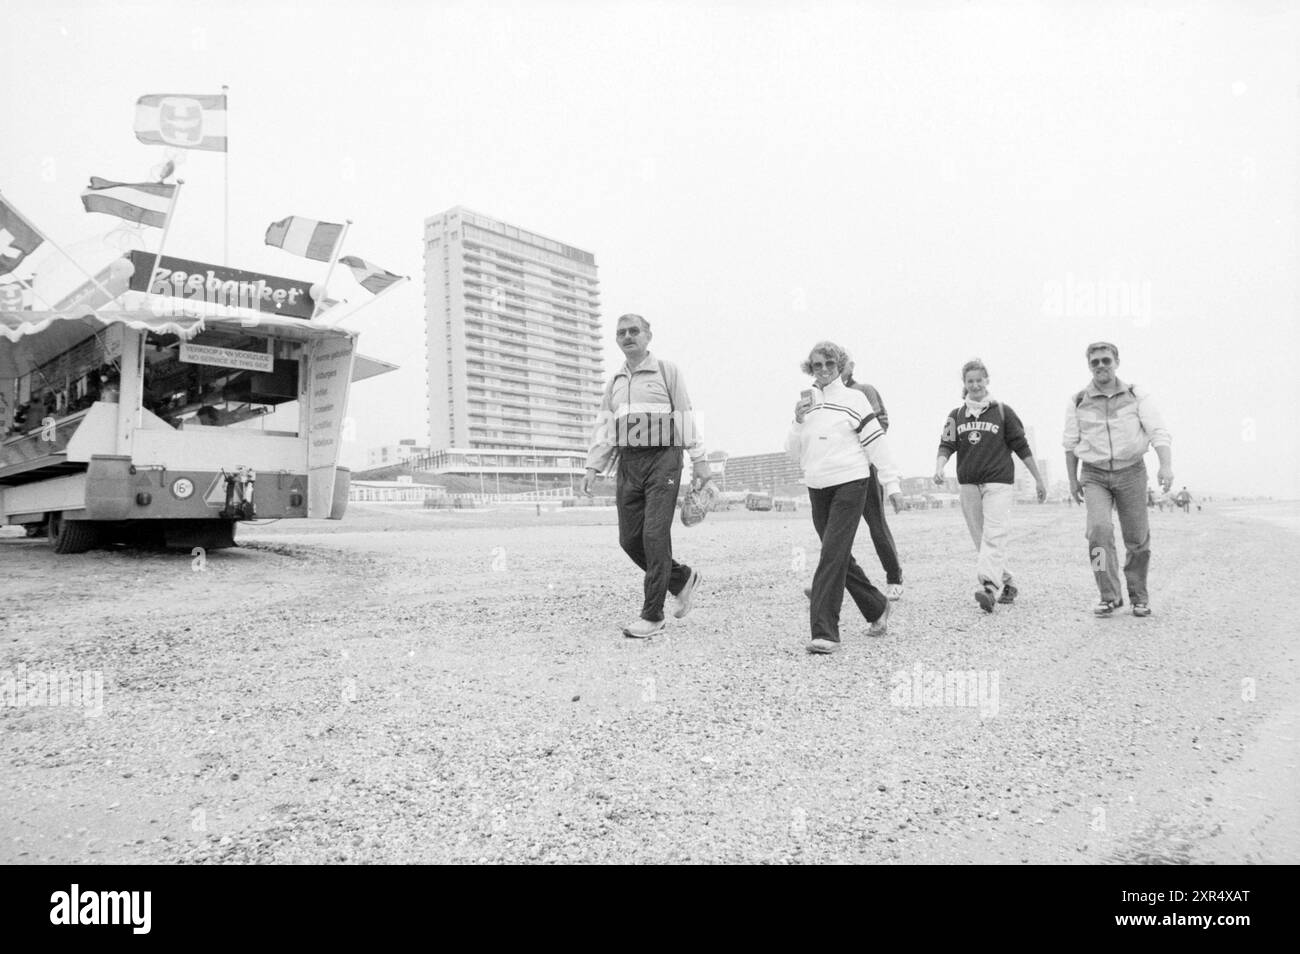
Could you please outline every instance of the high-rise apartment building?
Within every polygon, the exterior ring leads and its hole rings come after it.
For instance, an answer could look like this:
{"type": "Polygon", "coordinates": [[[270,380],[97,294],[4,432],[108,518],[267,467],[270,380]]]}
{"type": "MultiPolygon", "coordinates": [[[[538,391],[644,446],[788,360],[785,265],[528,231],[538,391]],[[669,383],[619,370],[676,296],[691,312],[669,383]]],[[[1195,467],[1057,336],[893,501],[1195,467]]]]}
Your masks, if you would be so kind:
{"type": "Polygon", "coordinates": [[[454,473],[581,474],[603,385],[599,289],[593,254],[456,206],[425,220],[426,347],[428,367],[429,469],[454,473]]]}

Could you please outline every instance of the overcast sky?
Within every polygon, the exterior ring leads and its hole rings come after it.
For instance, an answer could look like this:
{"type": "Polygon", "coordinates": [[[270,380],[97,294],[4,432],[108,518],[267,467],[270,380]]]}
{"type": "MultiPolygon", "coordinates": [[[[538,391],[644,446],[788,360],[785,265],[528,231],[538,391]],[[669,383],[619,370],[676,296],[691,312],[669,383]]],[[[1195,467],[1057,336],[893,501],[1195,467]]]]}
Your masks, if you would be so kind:
{"type": "MultiPolygon", "coordinates": [[[[0,190],[60,243],[94,245],[114,221],[82,211],[78,196],[90,175],[140,182],[164,159],[164,148],[137,143],[131,130],[135,99],[147,93],[216,93],[229,84],[230,264],[318,282],[326,266],[262,245],[266,225],[289,214],[354,223],[344,250],[415,279],[349,323],[362,331],[361,350],[404,367],[353,389],[356,442],[345,448],[345,463],[364,464],[366,448],[406,437],[426,440],[421,221],[457,203],[595,253],[600,270],[609,373],[622,361],[612,345],[613,319],[633,309],[654,323],[653,351],[680,364],[709,447],[740,454],[778,451],[804,379],[797,366],[819,338],[842,343],[888,404],[894,449],[906,474],[929,474],[943,417],[959,400],[961,363],[977,355],[990,367],[992,391],[1033,427],[1054,481],[1063,475],[1060,432],[1068,395],[1088,381],[1083,346],[1097,338],[1119,343],[1122,376],[1154,391],[1172,430],[1176,483],[1197,491],[1299,495],[1296,380],[1300,196],[1300,14],[1295,3],[466,3],[86,2],[6,0],[1,62],[0,190]]],[[[180,257],[221,261],[223,156],[189,151],[178,173],[185,181],[167,251],[180,257]]],[[[356,302],[367,295],[339,268],[330,289],[356,302]]]]}

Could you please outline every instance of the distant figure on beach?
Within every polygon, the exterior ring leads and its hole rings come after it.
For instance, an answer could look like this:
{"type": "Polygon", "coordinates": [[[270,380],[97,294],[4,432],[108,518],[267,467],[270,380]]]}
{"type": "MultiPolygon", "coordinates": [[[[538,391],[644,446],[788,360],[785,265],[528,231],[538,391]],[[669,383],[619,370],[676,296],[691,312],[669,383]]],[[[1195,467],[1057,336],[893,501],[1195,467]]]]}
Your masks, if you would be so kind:
{"type": "Polygon", "coordinates": [[[1089,385],[1072,396],[1066,413],[1063,442],[1067,475],[1072,496],[1086,503],[1086,531],[1090,561],[1101,598],[1093,613],[1106,618],[1123,605],[1111,512],[1117,511],[1127,554],[1123,567],[1134,617],[1151,616],[1146,582],[1150,556],[1149,517],[1142,495],[1149,484],[1143,455],[1153,445],[1159,459],[1158,482],[1166,494],[1173,484],[1171,437],[1149,393],[1120,380],[1117,374],[1119,359],[1116,345],[1099,341],[1086,347],[1086,358],[1093,377],[1089,385]]]}
{"type": "Polygon", "coordinates": [[[1174,500],[1178,507],[1183,510],[1185,514],[1190,514],[1190,505],[1193,501],[1192,497],[1185,486],[1184,486],[1174,498],[1174,500]]]}

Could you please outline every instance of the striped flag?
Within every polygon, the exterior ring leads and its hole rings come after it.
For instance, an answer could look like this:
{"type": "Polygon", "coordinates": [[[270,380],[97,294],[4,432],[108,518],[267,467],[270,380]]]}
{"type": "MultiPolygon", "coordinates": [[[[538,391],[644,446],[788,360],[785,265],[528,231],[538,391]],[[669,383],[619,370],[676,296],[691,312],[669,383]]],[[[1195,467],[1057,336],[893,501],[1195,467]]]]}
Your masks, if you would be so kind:
{"type": "Polygon", "coordinates": [[[341,257],[340,262],[351,269],[357,281],[367,290],[377,295],[401,280],[403,276],[396,275],[370,262],[354,256],[341,257]]]}
{"type": "Polygon", "coordinates": [[[269,225],[265,237],[265,244],[283,249],[294,254],[319,261],[330,261],[343,229],[342,225],[319,221],[297,216],[290,216],[269,225]]]}
{"type": "Polygon", "coordinates": [[[83,204],[87,212],[100,212],[145,225],[161,228],[165,227],[168,210],[177,186],[173,184],[157,183],[139,183],[131,184],[115,182],[92,176],[89,186],[82,194],[83,204]]]}
{"type": "Polygon", "coordinates": [[[43,242],[43,236],[15,209],[0,198],[0,275],[10,273],[43,242]]]}
{"type": "Polygon", "coordinates": [[[141,142],[182,148],[223,152],[227,151],[226,118],[226,95],[153,94],[137,99],[134,127],[136,137],[141,142]]]}

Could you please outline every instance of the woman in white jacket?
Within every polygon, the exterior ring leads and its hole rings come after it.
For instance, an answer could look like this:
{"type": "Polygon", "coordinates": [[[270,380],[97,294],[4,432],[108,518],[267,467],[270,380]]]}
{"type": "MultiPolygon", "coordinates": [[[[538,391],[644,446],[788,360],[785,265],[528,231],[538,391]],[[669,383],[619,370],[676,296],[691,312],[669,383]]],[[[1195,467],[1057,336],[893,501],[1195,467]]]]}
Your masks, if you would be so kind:
{"type": "Polygon", "coordinates": [[[871,465],[875,465],[881,482],[897,512],[901,504],[898,475],[887,447],[885,434],[863,393],[844,385],[839,377],[849,358],[844,349],[825,340],[815,345],[801,369],[814,377],[814,386],[795,406],[795,419],[787,439],[787,452],[800,462],[808,489],[813,521],[821,542],[821,552],[810,593],[811,653],[832,653],[840,648],[839,619],[845,588],[870,624],[868,635],[885,636],[890,609],[889,600],[872,585],[852,555],[852,546],[865,504],[871,465]]]}

